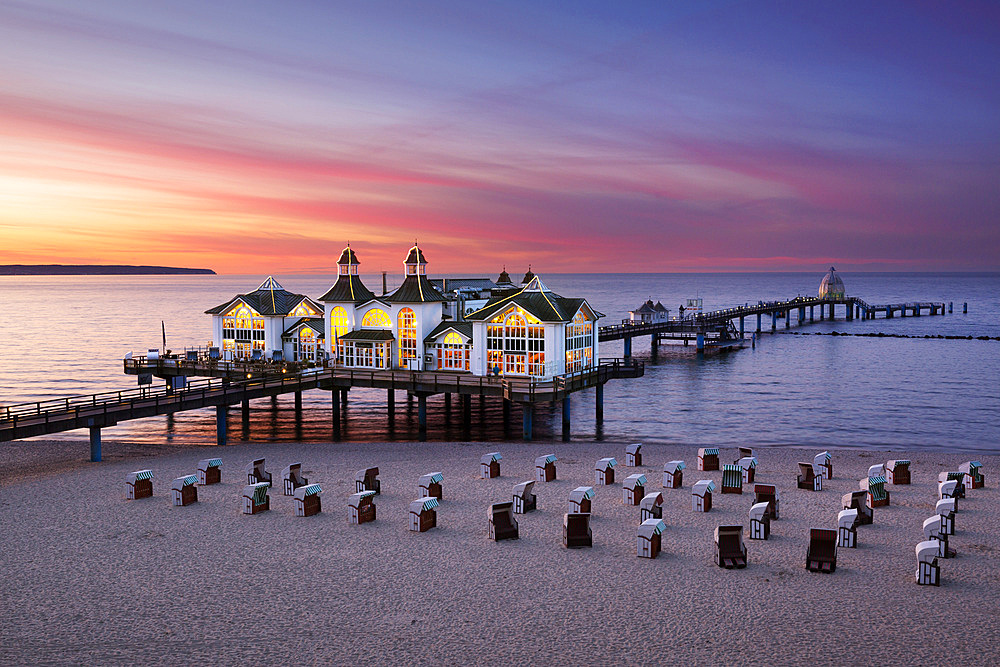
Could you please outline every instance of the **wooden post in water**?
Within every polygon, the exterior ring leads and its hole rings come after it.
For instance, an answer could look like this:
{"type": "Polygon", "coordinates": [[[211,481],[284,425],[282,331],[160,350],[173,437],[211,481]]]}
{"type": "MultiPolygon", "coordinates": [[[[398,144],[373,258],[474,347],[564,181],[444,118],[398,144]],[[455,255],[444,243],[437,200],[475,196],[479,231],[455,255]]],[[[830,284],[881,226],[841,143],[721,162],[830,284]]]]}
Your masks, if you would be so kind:
{"type": "Polygon", "coordinates": [[[102,462],[102,451],[101,426],[89,426],[90,440],[90,462],[102,462]]]}
{"type": "Polygon", "coordinates": [[[395,407],[395,394],[394,389],[387,389],[387,413],[390,419],[394,417],[395,407]]]}
{"type": "Polygon", "coordinates": [[[595,388],[596,406],[596,415],[595,413],[596,420],[599,424],[603,422],[604,408],[603,409],[604,397],[604,387],[603,383],[598,383],[595,388]]]}
{"type": "Polygon", "coordinates": [[[335,387],[331,391],[332,420],[333,434],[333,440],[338,442],[341,438],[341,399],[339,395],[340,389],[335,387]]]}
{"type": "Polygon", "coordinates": [[[227,405],[223,404],[218,406],[217,407],[217,446],[225,446],[227,442],[227,405]]]}
{"type": "Polygon", "coordinates": [[[624,358],[630,358],[632,354],[632,337],[627,335],[624,339],[624,358]]]}
{"type": "Polygon", "coordinates": [[[422,393],[418,395],[418,435],[420,441],[426,441],[427,437],[427,399],[426,395],[422,393]]]}
{"type": "Polygon", "coordinates": [[[571,407],[570,396],[567,394],[562,400],[562,437],[563,441],[570,441],[570,423],[571,407]]]}
{"type": "Polygon", "coordinates": [[[302,391],[294,391],[294,406],[296,418],[298,418],[301,416],[302,406],[302,391]]]}
{"type": "Polygon", "coordinates": [[[759,334],[761,333],[761,314],[759,313],[758,312],[757,317],[756,333],[759,334]]]}
{"type": "Polygon", "coordinates": [[[809,309],[809,318],[810,322],[814,322],[814,306],[810,306],[809,309]]]}
{"type": "Polygon", "coordinates": [[[963,302],[963,314],[967,314],[968,312],[968,306],[967,302],[963,302]]]}
{"type": "Polygon", "coordinates": [[[528,441],[532,440],[533,405],[530,403],[522,403],[522,432],[523,440],[528,441]]]}
{"type": "Polygon", "coordinates": [[[463,425],[467,428],[471,425],[471,396],[467,394],[461,394],[459,399],[461,404],[463,425]]]}
{"type": "Polygon", "coordinates": [[[785,312],[785,328],[786,330],[790,328],[790,315],[791,309],[786,309],[785,312]]]}
{"type": "Polygon", "coordinates": [[[250,422],[250,412],[249,399],[243,399],[241,403],[241,440],[249,440],[250,422]]]}

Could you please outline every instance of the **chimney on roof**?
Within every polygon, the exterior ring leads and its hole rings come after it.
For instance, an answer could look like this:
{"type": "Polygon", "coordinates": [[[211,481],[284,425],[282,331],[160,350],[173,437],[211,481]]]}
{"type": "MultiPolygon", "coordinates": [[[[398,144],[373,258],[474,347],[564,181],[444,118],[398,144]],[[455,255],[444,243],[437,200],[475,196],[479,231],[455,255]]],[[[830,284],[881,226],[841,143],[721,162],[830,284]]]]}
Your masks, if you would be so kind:
{"type": "Polygon", "coordinates": [[[382,273],[382,293],[383,295],[387,294],[387,271],[383,270],[382,273]]]}

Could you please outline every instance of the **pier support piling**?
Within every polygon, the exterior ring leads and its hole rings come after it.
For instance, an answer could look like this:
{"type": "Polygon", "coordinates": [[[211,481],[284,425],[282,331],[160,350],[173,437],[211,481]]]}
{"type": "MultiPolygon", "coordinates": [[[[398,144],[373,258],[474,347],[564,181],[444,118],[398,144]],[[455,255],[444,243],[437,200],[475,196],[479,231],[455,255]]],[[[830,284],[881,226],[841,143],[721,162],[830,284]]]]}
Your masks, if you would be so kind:
{"type": "Polygon", "coordinates": [[[776,311],[771,313],[772,318],[771,327],[771,331],[773,334],[776,330],[777,326],[777,313],[776,311]]]}
{"type": "Polygon", "coordinates": [[[745,318],[740,316],[739,321],[739,326],[741,340],[744,336],[744,322],[745,318]]]}
{"type": "Polygon", "coordinates": [[[810,306],[809,309],[809,320],[810,322],[814,322],[814,306],[810,306]]]}
{"type": "Polygon", "coordinates": [[[102,451],[101,428],[100,426],[89,426],[90,440],[90,462],[102,462],[102,451]]]}
{"type": "Polygon", "coordinates": [[[343,389],[341,392],[341,398],[340,396],[342,407],[346,409],[348,404],[348,389],[343,389]]]}
{"type": "Polygon", "coordinates": [[[297,419],[301,415],[302,407],[302,391],[294,391],[294,407],[297,419]]]}
{"type": "Polygon", "coordinates": [[[570,441],[571,417],[571,405],[570,398],[568,395],[562,399],[562,437],[563,441],[570,441]]]}
{"type": "Polygon", "coordinates": [[[459,399],[460,401],[462,413],[462,422],[464,427],[468,428],[471,424],[471,396],[467,394],[462,394],[459,399]]]}
{"type": "Polygon", "coordinates": [[[599,383],[595,386],[596,404],[595,417],[598,424],[603,423],[604,409],[604,383],[599,383]]]}
{"type": "Polygon", "coordinates": [[[761,333],[761,317],[762,317],[760,313],[758,313],[757,316],[756,333],[759,334],[761,333]]]}
{"type": "Polygon", "coordinates": [[[392,389],[387,389],[387,413],[390,419],[394,417],[395,409],[395,391],[392,389]]]}
{"type": "Polygon", "coordinates": [[[948,302],[948,312],[949,314],[953,314],[953,302],[948,302]]]}
{"type": "Polygon", "coordinates": [[[630,358],[632,354],[632,337],[626,336],[624,339],[624,354],[623,352],[625,358],[630,358]]]}
{"type": "Polygon", "coordinates": [[[786,330],[790,328],[790,314],[791,310],[786,308],[785,313],[784,321],[785,328],[786,330]]]}
{"type": "Polygon", "coordinates": [[[522,407],[522,432],[523,440],[528,441],[532,441],[533,413],[533,405],[529,403],[524,403],[522,407]]]}
{"type": "Polygon", "coordinates": [[[705,349],[705,337],[704,333],[698,333],[696,336],[696,351],[699,353],[704,353],[705,349]]]}
{"type": "Polygon", "coordinates": [[[250,408],[249,399],[244,399],[241,403],[241,440],[249,440],[250,422],[250,408]]]}
{"type": "Polygon", "coordinates": [[[333,440],[338,442],[341,438],[341,398],[337,395],[340,393],[340,389],[334,388],[331,393],[333,440]]]}
{"type": "Polygon", "coordinates": [[[218,406],[216,411],[217,429],[217,446],[225,446],[227,442],[227,406],[223,404],[218,406]]]}
{"type": "Polygon", "coordinates": [[[963,314],[967,314],[968,312],[968,306],[967,302],[963,302],[963,314]]]}
{"type": "Polygon", "coordinates": [[[418,433],[420,441],[426,441],[427,437],[427,396],[421,393],[418,397],[418,433]]]}

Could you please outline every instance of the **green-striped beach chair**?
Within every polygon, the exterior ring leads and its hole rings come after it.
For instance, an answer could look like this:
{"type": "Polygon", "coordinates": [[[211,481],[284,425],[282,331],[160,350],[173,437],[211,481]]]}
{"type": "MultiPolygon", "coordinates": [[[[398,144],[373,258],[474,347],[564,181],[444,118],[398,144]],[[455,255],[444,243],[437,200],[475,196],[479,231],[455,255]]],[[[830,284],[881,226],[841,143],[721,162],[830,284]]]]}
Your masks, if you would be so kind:
{"type": "Polygon", "coordinates": [[[719,448],[700,448],[698,452],[698,470],[703,471],[710,471],[719,470],[719,448]]]}
{"type": "Polygon", "coordinates": [[[969,481],[968,486],[972,489],[984,488],[985,480],[982,470],[982,463],[978,461],[972,461],[961,464],[960,470],[966,474],[969,481]]]}
{"type": "Polygon", "coordinates": [[[306,517],[315,515],[321,513],[321,499],[322,489],[319,484],[314,483],[297,487],[293,493],[293,500],[295,508],[295,516],[300,517],[306,517]]]}
{"type": "Polygon", "coordinates": [[[743,470],[741,466],[727,464],[723,466],[723,472],[721,490],[722,494],[742,494],[743,470]]]}
{"type": "Polygon", "coordinates": [[[660,519],[656,518],[651,518],[642,522],[637,529],[637,557],[654,559],[658,556],[661,550],[661,546],[662,534],[667,525],[660,519]]]}
{"type": "Polygon", "coordinates": [[[550,482],[556,480],[556,467],[557,457],[552,454],[548,454],[535,458],[536,481],[541,482],[550,482]]]}
{"type": "Polygon", "coordinates": [[[481,457],[480,467],[481,479],[488,479],[495,478],[500,476],[500,465],[499,461],[503,459],[499,452],[492,452],[486,454],[481,457]]]}
{"type": "Polygon", "coordinates": [[[615,476],[614,470],[617,464],[616,458],[611,457],[606,457],[599,460],[595,466],[595,485],[609,485],[614,484],[615,476]]]}
{"type": "Polygon", "coordinates": [[[263,512],[269,510],[269,496],[267,492],[270,487],[270,482],[258,482],[244,487],[243,494],[243,513],[251,515],[263,512]]]}
{"type": "Polygon", "coordinates": [[[145,469],[128,473],[126,479],[126,498],[131,500],[152,497],[153,493],[152,481],[153,475],[152,470],[145,469]]]}
{"type": "Polygon", "coordinates": [[[886,478],[881,475],[876,475],[859,481],[859,489],[867,491],[867,501],[869,506],[873,508],[878,507],[890,505],[890,492],[885,488],[886,478]]]}
{"type": "Polygon", "coordinates": [[[897,460],[888,460],[885,467],[887,480],[894,485],[910,485],[911,479],[909,467],[911,462],[908,460],[897,460]]]}
{"type": "Polygon", "coordinates": [[[186,506],[198,501],[197,487],[198,479],[197,475],[188,475],[174,479],[171,486],[173,506],[186,506]]]}
{"type": "Polygon", "coordinates": [[[623,497],[622,501],[624,505],[633,506],[639,505],[645,493],[645,489],[647,485],[647,478],[642,474],[636,473],[628,476],[623,483],[623,497]]]}
{"type": "Polygon", "coordinates": [[[444,475],[440,472],[433,472],[421,476],[418,481],[418,487],[423,497],[431,497],[439,500],[443,499],[442,484],[444,475]]]}
{"type": "Polygon", "coordinates": [[[438,499],[434,497],[424,497],[412,501],[409,505],[409,530],[415,532],[424,532],[437,526],[437,517],[436,508],[439,506],[438,499]]]}
{"type": "Polygon", "coordinates": [[[200,485],[208,485],[221,483],[221,474],[222,458],[210,458],[200,460],[198,466],[198,481],[200,485]]]}

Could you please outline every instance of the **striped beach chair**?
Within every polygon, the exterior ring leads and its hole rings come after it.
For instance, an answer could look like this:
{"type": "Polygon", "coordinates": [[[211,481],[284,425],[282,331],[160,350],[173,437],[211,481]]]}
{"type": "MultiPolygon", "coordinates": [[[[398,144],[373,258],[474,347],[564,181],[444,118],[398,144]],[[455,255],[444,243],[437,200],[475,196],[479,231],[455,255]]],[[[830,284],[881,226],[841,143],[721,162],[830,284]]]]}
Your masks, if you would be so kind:
{"type": "Polygon", "coordinates": [[[243,513],[250,515],[256,514],[270,510],[268,490],[271,486],[269,482],[258,482],[244,486],[243,495],[243,513]]]}
{"type": "Polygon", "coordinates": [[[198,481],[200,485],[208,485],[221,483],[221,472],[222,458],[201,459],[198,464],[198,481]]]}
{"type": "Polygon", "coordinates": [[[415,532],[424,532],[437,526],[437,515],[436,508],[439,506],[438,499],[434,497],[424,497],[412,501],[409,505],[409,513],[410,525],[409,530],[415,532]]]}
{"type": "Polygon", "coordinates": [[[568,513],[564,514],[563,537],[563,543],[566,548],[577,548],[592,547],[592,531],[590,525],[591,514],[587,513],[568,513]]]}
{"type": "Polygon", "coordinates": [[[418,481],[418,487],[423,497],[432,497],[439,500],[443,499],[442,487],[443,475],[441,472],[433,472],[421,476],[418,481]]]}
{"type": "Polygon", "coordinates": [[[519,530],[518,523],[514,516],[513,507],[513,503],[498,503],[491,505],[488,511],[488,525],[489,537],[491,540],[498,541],[509,539],[519,539],[519,530]]]}
{"type": "Polygon", "coordinates": [[[637,473],[628,476],[623,483],[623,497],[622,501],[624,505],[633,506],[639,505],[642,499],[645,495],[645,490],[647,483],[647,478],[642,474],[637,473]]]}
{"type": "Polygon", "coordinates": [[[481,457],[480,466],[480,474],[482,479],[488,479],[495,478],[500,476],[500,465],[499,461],[503,459],[499,452],[492,452],[486,454],[481,457]]]}
{"type": "Polygon", "coordinates": [[[528,512],[535,511],[537,507],[537,498],[536,494],[532,493],[533,487],[536,482],[532,481],[526,481],[513,486],[512,502],[513,512],[517,514],[524,514],[528,512]]]}
{"type": "Polygon", "coordinates": [[[322,487],[318,484],[314,483],[297,487],[293,493],[293,500],[295,516],[300,517],[306,517],[315,515],[321,513],[321,499],[322,487]]]}
{"type": "Polygon", "coordinates": [[[838,514],[838,547],[849,548],[856,548],[857,536],[856,528],[858,523],[858,509],[843,509],[838,514]]]}
{"type": "Polygon", "coordinates": [[[821,477],[828,480],[833,478],[832,456],[828,451],[824,451],[814,456],[813,465],[819,472],[821,477]]]}
{"type": "Polygon", "coordinates": [[[684,462],[679,460],[673,460],[665,464],[663,474],[663,488],[677,489],[682,488],[683,476],[683,471],[686,467],[684,462]]]}
{"type": "Polygon", "coordinates": [[[860,480],[859,484],[860,490],[867,490],[867,501],[869,506],[873,508],[890,505],[890,492],[885,489],[886,479],[883,475],[877,475],[860,480]]]}
{"type": "Polygon", "coordinates": [[[726,569],[745,568],[747,564],[747,550],[743,542],[743,526],[718,526],[714,532],[714,540],[715,544],[714,559],[718,566],[726,569]]]}
{"type": "Polygon", "coordinates": [[[615,476],[614,469],[618,463],[614,457],[607,457],[599,460],[595,466],[595,485],[609,485],[614,484],[615,476]]]}
{"type": "Polygon", "coordinates": [[[587,514],[591,513],[591,502],[595,495],[595,491],[593,487],[580,486],[571,491],[569,498],[569,513],[583,513],[587,514]]]}
{"type": "Polygon", "coordinates": [[[925,519],[922,526],[924,535],[926,541],[938,541],[938,557],[951,558],[956,556],[955,550],[949,548],[948,540],[948,536],[941,528],[941,520],[939,515],[936,514],[925,519]]]}
{"type": "Polygon", "coordinates": [[[798,462],[798,466],[800,471],[797,477],[797,488],[813,491],[822,491],[822,468],[818,467],[815,463],[798,462]]]}
{"type": "Polygon", "coordinates": [[[696,512],[707,512],[711,510],[712,504],[712,495],[715,488],[714,482],[710,480],[700,480],[692,486],[692,509],[696,512]]]}
{"type": "Polygon", "coordinates": [[[546,454],[535,459],[536,482],[550,482],[556,480],[556,467],[557,457],[553,454],[546,454]]]}
{"type": "Polygon", "coordinates": [[[955,508],[957,501],[953,498],[939,499],[935,506],[935,510],[940,518],[941,528],[941,532],[947,535],[955,535],[955,508]]]}
{"type": "Polygon", "coordinates": [[[858,513],[857,525],[869,525],[873,523],[873,509],[867,502],[867,490],[860,490],[842,495],[842,505],[844,509],[855,509],[858,513]]]}
{"type": "Polygon", "coordinates": [[[265,482],[270,486],[272,479],[271,474],[265,470],[265,459],[261,458],[253,461],[246,466],[247,482],[248,486],[258,483],[265,482]]]}
{"type": "Polygon", "coordinates": [[[742,494],[743,470],[741,466],[727,464],[723,466],[723,472],[721,490],[722,494],[742,494]]]}
{"type": "Polygon", "coordinates": [[[936,540],[928,540],[918,543],[916,546],[917,569],[915,575],[916,582],[920,585],[929,585],[940,586],[940,570],[938,562],[939,544],[936,540]]]}
{"type": "Polygon", "coordinates": [[[836,530],[813,528],[810,531],[810,542],[807,549],[806,568],[809,572],[832,573],[836,571],[838,534],[836,530]]]}
{"type": "Polygon", "coordinates": [[[147,469],[128,473],[126,477],[126,498],[131,500],[152,497],[153,493],[152,481],[153,475],[152,470],[147,469]]]}
{"type": "Polygon", "coordinates": [[[887,480],[894,485],[909,485],[911,482],[909,466],[911,462],[908,460],[888,460],[885,467],[887,480]]]}
{"type": "Polygon", "coordinates": [[[734,460],[734,463],[738,463],[739,460],[743,458],[756,458],[756,455],[754,449],[749,447],[738,447],[738,452],[739,454],[736,460],[734,460]]]}
{"type": "Polygon", "coordinates": [[[655,559],[661,551],[661,536],[667,525],[660,519],[654,518],[650,518],[639,525],[637,529],[637,556],[643,558],[655,559]]]}
{"type": "Polygon", "coordinates": [[[376,495],[380,495],[380,480],[378,479],[379,471],[379,467],[370,467],[356,472],[355,477],[355,482],[356,492],[373,491],[376,495]]]}
{"type": "Polygon", "coordinates": [[[294,492],[298,487],[308,485],[308,479],[301,475],[301,463],[293,463],[286,467],[282,470],[283,492],[284,496],[294,496],[294,492]]]}
{"type": "Polygon", "coordinates": [[[742,473],[743,483],[749,484],[754,482],[755,476],[755,470],[758,464],[757,458],[753,456],[740,458],[736,463],[741,469],[742,473]]]}
{"type": "Polygon", "coordinates": [[[174,479],[171,486],[173,506],[186,506],[198,502],[197,488],[198,478],[196,475],[188,475],[174,479]]]}
{"type": "Polygon", "coordinates": [[[698,470],[703,471],[712,471],[719,470],[719,448],[700,448],[698,451],[698,470]]]}
{"type": "Polygon", "coordinates": [[[771,519],[778,520],[780,515],[780,493],[776,486],[765,484],[755,484],[754,489],[754,503],[766,502],[768,505],[768,513],[771,519]]]}
{"type": "Polygon", "coordinates": [[[765,501],[756,503],[752,505],[749,511],[749,517],[750,523],[749,527],[750,535],[750,539],[759,540],[767,540],[770,533],[770,526],[769,503],[765,501]]]}
{"type": "Polygon", "coordinates": [[[961,464],[960,471],[966,474],[968,481],[968,487],[972,489],[984,488],[985,480],[982,470],[982,463],[978,461],[972,461],[961,464]]]}
{"type": "Polygon", "coordinates": [[[939,473],[939,482],[946,481],[955,481],[956,483],[953,497],[958,498],[966,498],[966,474],[962,471],[948,471],[939,473]]]}
{"type": "Polygon", "coordinates": [[[641,453],[642,443],[636,443],[625,446],[625,465],[629,467],[635,467],[642,466],[642,455],[641,453]]]}
{"type": "Polygon", "coordinates": [[[658,519],[662,518],[662,512],[663,498],[662,493],[656,492],[651,492],[644,495],[639,504],[640,510],[640,523],[650,519],[658,519]]]}

